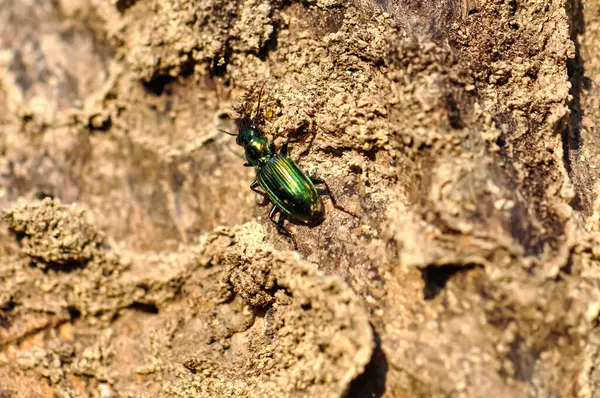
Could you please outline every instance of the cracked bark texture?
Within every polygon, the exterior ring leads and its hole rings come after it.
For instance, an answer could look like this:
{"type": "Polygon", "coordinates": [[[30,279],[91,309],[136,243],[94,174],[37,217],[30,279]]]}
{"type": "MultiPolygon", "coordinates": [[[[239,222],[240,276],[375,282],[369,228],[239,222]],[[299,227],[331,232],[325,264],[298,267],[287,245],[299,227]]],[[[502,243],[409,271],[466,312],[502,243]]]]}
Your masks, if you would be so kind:
{"type": "Polygon", "coordinates": [[[0,228],[0,396],[17,397],[252,397],[279,396],[352,397],[597,397],[599,393],[600,233],[598,102],[600,25],[599,0],[389,0],[385,1],[181,0],[0,0],[0,228]],[[250,112],[262,116],[262,129],[279,145],[291,138],[291,155],[302,167],[327,181],[337,201],[359,218],[337,211],[326,198],[327,219],[316,228],[291,225],[298,239],[298,251],[268,222],[267,209],[249,188],[254,172],[242,166],[240,147],[219,129],[235,130],[234,117],[250,112]],[[260,110],[257,90],[264,84],[260,110]]]}

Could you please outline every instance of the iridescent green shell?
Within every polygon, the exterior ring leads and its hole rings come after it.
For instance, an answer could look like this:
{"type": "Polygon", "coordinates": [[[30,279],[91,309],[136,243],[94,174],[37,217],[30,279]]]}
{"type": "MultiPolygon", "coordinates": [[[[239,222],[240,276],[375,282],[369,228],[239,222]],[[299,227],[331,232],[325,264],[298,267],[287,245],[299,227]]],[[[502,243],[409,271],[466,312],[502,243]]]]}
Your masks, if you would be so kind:
{"type": "Polygon", "coordinates": [[[323,202],[314,185],[310,179],[297,165],[293,160],[286,156],[279,154],[269,159],[262,167],[257,168],[256,175],[257,181],[273,203],[285,214],[294,220],[300,222],[310,225],[315,225],[319,223],[324,219],[325,213],[323,202]]]}

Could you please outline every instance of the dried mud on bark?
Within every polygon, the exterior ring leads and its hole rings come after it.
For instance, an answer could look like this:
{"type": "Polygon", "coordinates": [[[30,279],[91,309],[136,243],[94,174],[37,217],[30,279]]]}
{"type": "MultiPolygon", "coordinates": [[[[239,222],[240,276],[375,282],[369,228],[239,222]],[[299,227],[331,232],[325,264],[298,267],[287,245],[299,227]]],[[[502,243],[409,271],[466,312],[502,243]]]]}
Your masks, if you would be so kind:
{"type": "Polygon", "coordinates": [[[0,397],[221,397],[418,397],[599,396],[600,237],[598,105],[600,22],[598,0],[291,1],[143,0],[0,0],[0,397]],[[248,187],[254,178],[233,138],[218,130],[235,131],[235,117],[245,114],[260,115],[261,127],[278,146],[290,139],[291,155],[302,168],[326,180],[339,204],[359,217],[339,211],[325,197],[327,218],[316,228],[290,224],[297,236],[298,250],[268,222],[268,210],[248,187]],[[257,90],[264,84],[260,109],[257,90]]]}

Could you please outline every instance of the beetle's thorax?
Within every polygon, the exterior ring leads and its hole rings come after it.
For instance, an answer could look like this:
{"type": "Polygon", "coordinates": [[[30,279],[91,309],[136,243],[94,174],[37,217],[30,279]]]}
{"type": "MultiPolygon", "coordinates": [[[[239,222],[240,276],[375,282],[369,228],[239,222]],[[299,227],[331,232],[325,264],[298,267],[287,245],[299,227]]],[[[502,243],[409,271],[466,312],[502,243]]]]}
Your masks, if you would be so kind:
{"type": "Polygon", "coordinates": [[[248,124],[241,125],[236,139],[236,143],[244,148],[245,152],[245,156],[249,164],[255,167],[260,167],[266,163],[269,159],[273,157],[269,141],[264,135],[255,125],[248,124]]]}
{"type": "Polygon", "coordinates": [[[249,142],[247,146],[245,146],[245,156],[247,160],[252,166],[259,167],[263,166],[267,161],[273,157],[270,147],[269,142],[267,138],[263,136],[264,137],[258,137],[249,142]]]}

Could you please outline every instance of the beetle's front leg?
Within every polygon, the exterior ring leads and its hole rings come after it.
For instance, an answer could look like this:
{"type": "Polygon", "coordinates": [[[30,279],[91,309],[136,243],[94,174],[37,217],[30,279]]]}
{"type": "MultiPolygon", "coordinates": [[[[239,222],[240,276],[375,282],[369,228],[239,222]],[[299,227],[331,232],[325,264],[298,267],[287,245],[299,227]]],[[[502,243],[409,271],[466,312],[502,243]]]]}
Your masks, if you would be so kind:
{"type": "Polygon", "coordinates": [[[274,218],[279,211],[280,211],[278,207],[274,205],[269,214],[269,218],[276,226],[279,233],[290,238],[291,238],[293,244],[295,249],[298,249],[297,244],[294,232],[293,233],[283,225],[285,220],[285,216],[282,212],[276,222],[274,218]]]}
{"type": "Polygon", "coordinates": [[[346,209],[337,203],[336,199],[328,185],[326,181],[318,177],[314,176],[314,172],[313,175],[309,176],[314,185],[320,184],[324,184],[324,189],[317,189],[317,192],[322,195],[329,196],[330,199],[334,208],[343,212],[350,215],[355,218],[360,218],[356,214],[346,209]]]}

